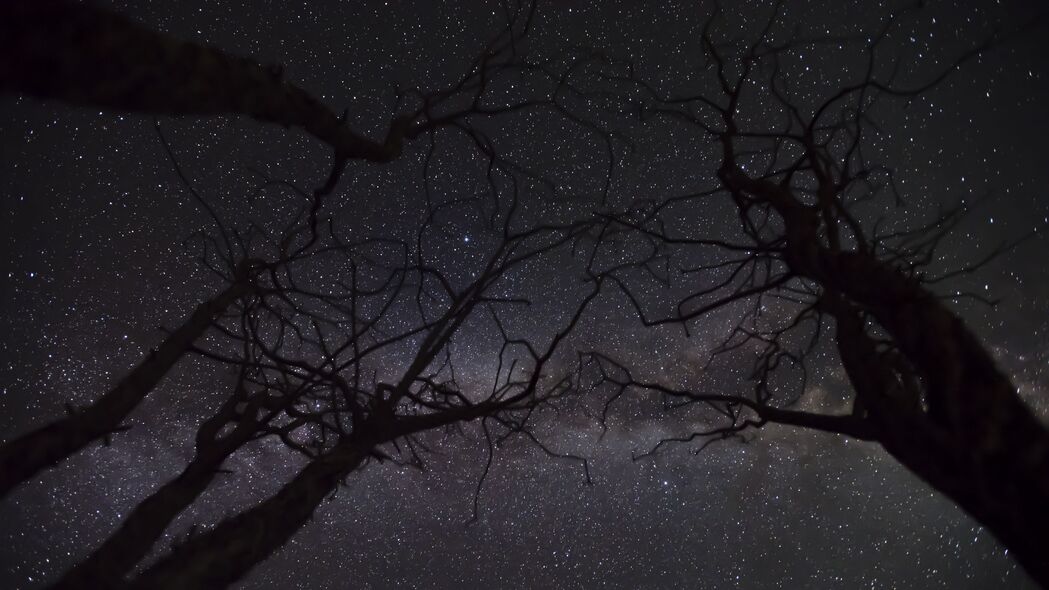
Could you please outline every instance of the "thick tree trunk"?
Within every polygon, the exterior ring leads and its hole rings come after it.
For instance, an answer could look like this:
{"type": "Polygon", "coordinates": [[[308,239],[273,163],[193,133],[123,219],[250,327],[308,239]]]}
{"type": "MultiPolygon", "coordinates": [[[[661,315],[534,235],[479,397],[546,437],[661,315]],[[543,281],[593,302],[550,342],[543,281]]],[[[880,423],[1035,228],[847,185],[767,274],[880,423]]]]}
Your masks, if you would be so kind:
{"type": "Polygon", "coordinates": [[[165,339],[157,350],[153,351],[116,385],[93,404],[70,415],[5,443],[0,449],[0,497],[4,496],[17,485],[46,468],[53,466],[82,449],[93,441],[104,438],[120,428],[121,423],[208,328],[216,317],[225,311],[233,302],[250,291],[249,283],[238,281],[211,299],[199,305],[185,322],[165,339]]]}
{"type": "MultiPolygon", "coordinates": [[[[887,451],[918,476],[956,502],[995,535],[1035,580],[1049,589],[1049,432],[1023,402],[1008,377],[1002,373],[977,339],[942,303],[912,280],[869,258],[848,254],[831,258],[843,292],[870,311],[924,378],[926,407],[911,412],[897,404],[891,411],[879,411],[880,403],[869,395],[864,398],[878,438],[887,451]]],[[[855,340],[857,328],[849,329],[848,320],[838,317],[839,351],[843,340],[855,340]]],[[[849,375],[859,394],[862,387],[860,377],[849,375]]]]}
{"type": "Polygon", "coordinates": [[[1049,588],[1049,498],[1046,492],[1049,467],[1044,461],[1039,462],[1030,449],[1045,445],[1045,437],[1011,431],[1006,421],[992,420],[1000,430],[1003,444],[987,446],[959,443],[957,439],[944,436],[935,427],[898,421],[885,428],[881,441],[885,449],[918,476],[962,507],[999,539],[1002,544],[1031,577],[1043,587],[1049,588]]]}
{"type": "Polygon", "coordinates": [[[0,9],[0,91],[17,92],[86,106],[161,115],[204,115],[243,114],[262,121],[301,128],[333,147],[338,158],[356,158],[384,162],[398,157],[408,121],[396,120],[384,142],[376,142],[352,132],[340,117],[306,91],[284,80],[279,70],[231,55],[215,48],[182,41],[148,29],[124,17],[85,3],[62,0],[3,0],[0,9]]]}
{"type": "Polygon", "coordinates": [[[367,458],[374,444],[348,441],[323,457],[313,460],[276,494],[255,507],[222,522],[216,527],[188,541],[130,583],[131,588],[146,590],[203,589],[223,588],[243,577],[250,569],[282,547],[311,517],[323,499],[333,492],[341,481],[367,458]]]}
{"type": "Polygon", "coordinates": [[[1049,589],[1049,431],[1023,402],[1011,380],[999,370],[992,356],[963,322],[917,279],[865,252],[842,251],[822,245],[819,212],[802,204],[785,186],[749,179],[729,160],[719,174],[734,191],[744,191],[771,204],[783,219],[786,239],[785,258],[792,272],[819,283],[830,297],[839,297],[873,315],[920,378],[925,399],[910,400],[886,373],[872,346],[861,344],[868,337],[860,319],[837,311],[839,349],[847,370],[852,356],[851,380],[860,401],[866,405],[875,436],[888,452],[926,482],[952,499],[992,532],[1039,583],[1049,589]]]}

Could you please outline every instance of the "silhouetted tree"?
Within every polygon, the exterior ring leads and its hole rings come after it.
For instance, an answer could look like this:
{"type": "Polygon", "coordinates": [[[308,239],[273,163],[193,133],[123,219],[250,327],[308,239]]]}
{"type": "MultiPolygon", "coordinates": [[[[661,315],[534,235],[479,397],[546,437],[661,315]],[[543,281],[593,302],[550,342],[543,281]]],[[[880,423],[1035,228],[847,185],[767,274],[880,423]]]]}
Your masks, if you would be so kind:
{"type": "MultiPolygon", "coordinates": [[[[332,148],[331,172],[315,191],[267,178],[304,204],[275,238],[222,222],[176,167],[186,187],[217,222],[201,257],[224,285],[97,403],[0,446],[0,495],[114,431],[181,358],[191,353],[228,365],[237,376],[229,396],[197,430],[194,456],[181,474],[146,497],[105,542],[58,581],[56,587],[220,588],[233,583],[289,540],[345,478],[372,461],[424,462],[426,431],[475,422],[489,444],[515,434],[541,444],[528,427],[536,412],[577,390],[573,378],[549,375],[564,341],[605,283],[618,284],[647,324],[683,324],[730,305],[751,304],[716,356],[754,351],[753,389],[711,392],[633,377],[634,370],[603,350],[588,355],[601,384],[615,389],[605,409],[630,390],[656,391],[675,406],[704,407],[725,421],[677,440],[719,440],[774,421],[876,442],[917,475],[960,505],[997,536],[1036,580],[1048,586],[1049,434],[987,351],[933,286],[987,262],[933,276],[929,270],[936,249],[967,210],[963,207],[910,230],[883,224],[885,193],[899,201],[890,168],[870,161],[865,147],[878,121],[877,104],[921,96],[988,45],[977,47],[929,82],[909,89],[883,73],[876,53],[895,19],[869,41],[867,67],[853,84],[830,89],[822,101],[801,100],[781,71],[783,55],[826,39],[774,40],[775,14],[754,43],[720,42],[713,33],[720,16],[710,18],[701,36],[714,91],[668,96],[628,70],[603,70],[591,96],[573,82],[590,64],[610,65],[603,55],[573,52],[561,60],[532,61],[519,43],[533,25],[534,5],[524,4],[458,80],[442,89],[403,91],[382,141],[366,138],[320,101],[284,78],[281,70],[158,33],[92,5],[62,0],[0,3],[0,90],[116,110],[175,116],[242,115],[304,130],[332,148]],[[529,111],[550,113],[591,134],[599,128],[572,99],[594,96],[613,105],[625,98],[642,123],[686,126],[717,148],[716,187],[702,193],[639,202],[626,213],[607,214],[595,198],[566,218],[547,220],[519,200],[544,175],[510,159],[477,123],[529,111]],[[429,233],[445,214],[469,200],[431,201],[413,242],[384,237],[349,241],[324,219],[324,207],[348,161],[391,162],[406,143],[425,136],[432,143],[420,174],[427,179],[437,133],[447,131],[465,138],[487,166],[490,192],[485,216],[492,239],[486,262],[465,280],[427,256],[429,233]],[[127,578],[178,516],[210,486],[228,458],[254,441],[273,436],[306,459],[305,466],[272,497],[186,540],[128,582],[127,578]],[[527,302],[506,285],[512,270],[570,252],[579,254],[587,293],[565,304],[567,321],[538,340],[511,334],[503,321],[527,302]],[[829,338],[854,391],[850,414],[826,414],[793,406],[805,390],[788,391],[779,380],[786,364],[805,368],[810,354],[829,338]],[[458,383],[450,344],[467,321],[484,321],[503,338],[493,388],[481,394],[458,383]],[[652,319],[649,296],[635,289],[639,269],[670,284],[657,268],[685,258],[693,288],[670,317],[652,319]],[[680,223],[716,200],[729,204],[738,230],[712,236],[680,223]],[[526,77],[532,95],[511,101],[490,90],[508,78],[526,77]],[[646,245],[624,255],[621,244],[646,245]],[[201,344],[206,332],[222,344],[201,344]],[[609,244],[616,255],[599,256],[609,244]]],[[[594,134],[611,155],[609,135],[594,134]]],[[[606,198],[611,178],[594,193],[606,198]]]]}
{"type": "MultiPolygon", "coordinates": [[[[422,305],[408,331],[382,338],[383,326],[366,318],[328,318],[328,330],[315,323],[313,336],[278,348],[262,344],[264,362],[277,372],[305,382],[317,383],[320,389],[288,413],[290,426],[269,427],[263,432],[276,434],[309,459],[305,467],[274,496],[179,545],[130,584],[142,588],[221,587],[232,583],[279,548],[308,521],[323,499],[330,496],[343,480],[371,460],[392,460],[422,465],[427,445],[416,437],[428,430],[478,420],[490,445],[493,438],[521,435],[538,443],[528,429],[529,420],[545,406],[575,390],[568,375],[552,379],[544,375],[559,346],[577,324],[590,301],[599,294],[601,281],[595,278],[588,293],[579,300],[561,329],[547,336],[545,344],[510,335],[502,327],[505,314],[522,313],[522,296],[507,296],[504,278],[512,269],[571,245],[587,235],[593,224],[583,223],[512,230],[510,226],[475,278],[457,289],[452,279],[428,264],[410,267],[418,280],[408,299],[391,305],[422,305]],[[466,321],[479,314],[492,322],[505,337],[492,390],[483,394],[460,387],[456,379],[454,356],[447,348],[466,321]],[[399,362],[386,349],[403,341],[411,344],[411,354],[399,362]],[[348,324],[356,327],[341,335],[332,327],[348,324]],[[323,359],[311,364],[309,358],[323,359]]],[[[263,334],[253,333],[250,338],[257,343],[263,334]]],[[[404,324],[403,309],[397,323],[404,324]]]]}
{"type": "MultiPolygon", "coordinates": [[[[0,63],[0,91],[17,92],[79,104],[159,115],[196,115],[243,114],[287,126],[299,126],[333,147],[333,162],[328,178],[306,198],[312,203],[305,223],[307,240],[286,244],[270,258],[252,257],[243,247],[236,251],[228,236],[215,245],[227,250],[226,268],[218,269],[226,286],[195,309],[191,315],[110,390],[84,409],[69,408],[67,416],[0,445],[0,495],[97,440],[107,441],[140,402],[233,303],[256,292],[258,276],[312,256],[322,202],[336,187],[342,172],[349,160],[387,162],[399,156],[403,141],[425,136],[432,142],[440,129],[468,138],[492,169],[527,175],[527,171],[506,160],[491,139],[475,127],[477,121],[536,111],[553,114],[592,134],[598,129],[563,106],[561,95],[575,93],[572,77],[601,61],[594,55],[558,61],[529,61],[518,46],[533,24],[535,5],[521,5],[458,80],[437,91],[405,90],[397,100],[402,112],[391,119],[386,140],[376,143],[357,134],[318,100],[265,67],[247,59],[231,56],[218,49],[180,41],[88,3],[48,0],[40,2],[16,1],[0,5],[0,51],[9,57],[0,63]],[[492,90],[509,77],[526,81],[534,93],[512,102],[491,98],[492,90]]],[[[299,238],[298,227],[285,238],[299,238]]]]}
{"type": "Polygon", "coordinates": [[[884,75],[878,52],[898,17],[891,17],[866,45],[866,66],[852,82],[823,92],[824,99],[811,101],[812,88],[793,88],[782,67],[784,54],[827,40],[785,40],[776,27],[781,4],[753,43],[721,42],[715,32],[721,17],[716,12],[701,34],[713,91],[667,97],[654,87],[623,76],[619,81],[639,93],[640,115],[687,126],[718,147],[717,185],[707,192],[647,202],[617,220],[624,226],[661,241],[675,257],[683,254],[693,288],[669,317],[656,317],[627,277],[614,277],[648,325],[683,324],[731,304],[748,311],[714,356],[740,352],[756,355],[751,392],[703,391],[678,384],[635,379],[630,368],[602,353],[592,357],[604,383],[615,388],[610,404],[630,389],[663,393],[671,406],[714,409],[724,422],[676,440],[718,439],[775,422],[875,441],[921,479],[956,502],[995,535],[1036,581],[1049,586],[1049,430],[1030,410],[989,352],[934,287],[940,282],[974,270],[1005,249],[962,269],[934,275],[935,250],[967,211],[964,205],[909,230],[885,217],[902,204],[889,167],[870,161],[868,145],[879,124],[881,103],[910,100],[934,88],[954,70],[999,40],[995,38],[965,54],[930,81],[909,88],[884,75]],[[804,375],[797,390],[786,386],[790,367],[802,369],[823,338],[831,338],[852,388],[852,412],[841,416],[791,407],[806,394],[804,375]],[[681,223],[701,207],[718,207],[718,199],[730,201],[738,216],[736,230],[706,232],[681,223]],[[695,259],[713,261],[696,267],[695,259]]]}
{"type": "MultiPolygon", "coordinates": [[[[277,232],[249,221],[221,219],[205,195],[188,180],[164,135],[159,137],[186,191],[216,224],[211,232],[199,232],[200,261],[229,286],[199,309],[111,391],[84,410],[6,443],[0,450],[4,492],[115,430],[181,358],[191,353],[229,366],[237,376],[225,401],[196,431],[193,457],[180,474],[145,497],[99,547],[64,574],[53,588],[120,588],[173,522],[213,483],[229,457],[261,438],[274,437],[307,460],[306,466],[272,498],[187,540],[131,582],[140,587],[224,587],[281,547],[351,472],[376,459],[421,465],[427,446],[417,437],[436,428],[478,422],[489,449],[505,438],[522,436],[557,458],[528,428],[532,417],[573,390],[570,378],[549,376],[560,346],[601,288],[601,277],[586,274],[584,255],[578,269],[589,285],[578,302],[565,301],[567,323],[545,336],[516,336],[503,325],[507,316],[527,312],[528,300],[505,278],[521,266],[600,247],[599,233],[609,222],[589,215],[590,205],[565,216],[574,199],[564,195],[543,214],[534,191],[553,185],[544,175],[504,156],[498,142],[476,124],[537,111],[561,119],[609,148],[609,139],[595,124],[564,106],[565,96],[581,97],[572,80],[603,59],[586,53],[540,62],[525,54],[522,42],[532,25],[534,5],[522,3],[459,79],[440,91],[402,91],[386,140],[376,143],[355,133],[318,101],[267,68],[213,48],[182,42],[89,4],[49,1],[7,3],[0,10],[0,49],[19,58],[2,64],[0,89],[81,104],[159,115],[245,114],[264,121],[300,126],[334,148],[329,177],[314,191],[264,176],[262,190],[280,188],[299,209],[277,232]],[[422,136],[431,140],[421,172],[426,189],[421,225],[412,241],[385,235],[352,238],[340,234],[326,207],[349,159],[386,162],[399,156],[402,142],[422,136]],[[489,188],[483,196],[462,195],[444,203],[429,193],[430,167],[441,129],[460,135],[476,153],[489,188]],[[492,389],[487,394],[459,387],[449,344],[467,320],[502,335],[492,389]],[[444,216],[461,216],[464,208],[478,211],[491,245],[486,262],[465,282],[435,251],[444,216]],[[507,78],[531,89],[512,101],[492,97],[507,78]]],[[[598,203],[603,190],[579,202],[598,203]]]]}
{"type": "Polygon", "coordinates": [[[427,446],[414,437],[434,428],[479,420],[487,440],[522,435],[541,445],[528,429],[529,417],[574,389],[567,374],[551,382],[543,371],[600,288],[601,280],[594,276],[589,294],[581,298],[563,329],[550,335],[548,344],[510,336],[503,327],[504,316],[526,313],[527,299],[506,286],[506,275],[521,266],[584,243],[597,244],[590,236],[599,224],[594,221],[516,226],[522,220],[508,213],[497,231],[500,238],[473,279],[462,285],[429,254],[429,243],[440,238],[432,229],[447,206],[436,205],[412,242],[383,238],[351,243],[336,236],[333,229],[315,240],[309,266],[285,267],[266,274],[276,288],[258,289],[245,302],[235,325],[218,327],[225,341],[221,346],[195,349],[199,355],[230,365],[239,374],[232,394],[197,431],[195,456],[180,475],[143,500],[101,546],[64,576],[54,588],[95,588],[117,586],[158,541],[169,524],[209,486],[232,454],[254,440],[272,435],[309,460],[305,468],[274,497],[182,545],[135,582],[143,587],[215,587],[230,584],[278,548],[305,524],[322,499],[333,494],[339,482],[371,460],[397,460],[421,466],[427,446]],[[459,387],[449,344],[465,322],[486,320],[504,337],[492,390],[484,395],[459,387]]]}

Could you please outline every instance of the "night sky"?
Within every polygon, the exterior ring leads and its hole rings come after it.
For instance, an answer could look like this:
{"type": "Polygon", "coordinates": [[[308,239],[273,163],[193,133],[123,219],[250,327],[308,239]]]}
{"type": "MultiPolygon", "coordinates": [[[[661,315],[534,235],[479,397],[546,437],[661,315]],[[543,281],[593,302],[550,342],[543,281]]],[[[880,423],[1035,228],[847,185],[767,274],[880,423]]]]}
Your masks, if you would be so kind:
{"type": "MultiPolygon", "coordinates": [[[[468,525],[485,456],[482,440],[437,433],[425,473],[384,463],[367,465],[292,541],[239,585],[244,588],[1023,588],[1035,587],[988,532],[873,445],[776,426],[704,449],[676,445],[647,460],[630,460],[666,437],[688,434],[688,418],[663,416],[652,404],[631,399],[615,407],[608,433],[582,409],[542,420],[536,427],[550,447],[590,457],[593,487],[575,462],[554,460],[520,439],[499,449],[480,497],[478,521],[468,525]]],[[[61,414],[63,402],[88,403],[162,338],[157,326],[173,326],[219,284],[193,260],[186,238],[209,222],[185,194],[157,139],[151,118],[2,95],[0,115],[0,437],[6,439],[61,414]]],[[[1033,236],[1005,258],[942,287],[1001,299],[996,308],[961,300],[956,307],[1043,417],[1049,414],[1049,266],[1044,262],[1049,219],[1047,138],[1049,134],[1049,44],[1043,27],[964,65],[940,86],[909,105],[888,107],[872,152],[894,168],[911,205],[891,213],[902,221],[924,219],[941,204],[986,198],[946,244],[934,268],[948,269],[1021,235],[1033,236]]],[[[195,2],[114,4],[114,8],[162,31],[285,67],[285,75],[338,110],[348,107],[351,127],[380,139],[392,114],[394,86],[432,88],[449,84],[495,30],[502,12],[497,2],[195,2]]],[[[17,490],[0,507],[0,588],[39,588],[86,554],[153,488],[177,474],[191,455],[192,433],[226,393],[223,371],[197,358],[186,358],[132,415],[133,428],[107,448],[95,445],[17,490]]],[[[273,192],[249,204],[255,169],[309,186],[322,179],[330,158],[324,145],[298,131],[230,118],[161,120],[160,125],[189,174],[223,216],[274,219],[284,196],[273,192]]],[[[664,88],[692,87],[706,2],[542,1],[531,46],[548,55],[573,45],[599,48],[636,64],[639,75],[664,88]]],[[[680,328],[642,329],[627,299],[611,291],[599,298],[569,343],[579,349],[602,348],[648,375],[685,383],[732,324],[732,308],[680,328]]],[[[902,22],[885,45],[885,59],[900,58],[902,79],[919,80],[994,31],[1012,30],[1030,20],[1040,1],[932,1],[902,22]]],[[[419,221],[425,140],[386,166],[351,163],[331,208],[338,222],[357,235],[410,235],[419,221]]],[[[709,188],[714,180],[710,147],[672,126],[623,123],[638,148],[617,162],[610,198],[615,205],[709,188]]],[[[539,117],[514,121],[496,141],[571,190],[597,193],[607,162],[586,135],[539,117]]],[[[302,463],[275,442],[242,449],[228,464],[233,469],[171,527],[162,549],[194,523],[208,524],[272,494],[302,463]]],[[[789,2],[782,26],[830,36],[854,36],[877,28],[893,2],[789,2]]],[[[529,265],[515,281],[539,303],[522,324],[542,339],[565,321],[549,304],[579,295],[579,276],[570,264],[529,265]]],[[[790,56],[787,78],[817,97],[856,77],[857,52],[819,45],[790,56]]],[[[478,215],[467,212],[443,220],[435,260],[453,276],[468,277],[490,243],[478,215]]],[[[435,159],[437,198],[483,190],[484,165],[453,141],[435,159]]],[[[843,403],[847,386],[840,369],[819,357],[803,406],[830,411],[843,403]]],[[[467,327],[454,346],[465,381],[482,380],[492,364],[483,327],[467,327]]],[[[745,35],[768,14],[768,2],[729,2],[727,35],[745,35]]],[[[696,232],[718,232],[730,221],[715,208],[685,220],[696,232]]],[[[639,286],[655,309],[662,296],[639,286]]]]}

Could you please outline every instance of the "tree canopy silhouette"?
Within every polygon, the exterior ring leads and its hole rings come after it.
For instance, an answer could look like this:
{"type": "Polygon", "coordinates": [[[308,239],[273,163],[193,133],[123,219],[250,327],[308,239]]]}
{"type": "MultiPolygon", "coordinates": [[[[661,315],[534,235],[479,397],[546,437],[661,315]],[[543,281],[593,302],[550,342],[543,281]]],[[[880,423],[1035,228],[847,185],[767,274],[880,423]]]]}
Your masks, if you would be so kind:
{"type": "Polygon", "coordinates": [[[909,101],[931,90],[964,64],[1003,39],[994,37],[963,54],[931,78],[911,86],[896,80],[877,50],[900,16],[892,14],[866,44],[867,67],[841,86],[815,90],[822,99],[807,99],[782,76],[781,59],[786,48],[827,40],[773,40],[781,1],[759,34],[746,43],[721,42],[717,34],[721,15],[715,11],[702,34],[712,92],[666,96],[653,86],[627,78],[623,82],[641,93],[641,117],[661,118],[695,130],[698,141],[716,142],[719,154],[715,187],[699,194],[650,201],[617,222],[660,241],[684,266],[696,249],[704,250],[712,263],[688,271],[695,287],[668,317],[654,317],[626,279],[616,279],[647,325],[683,324],[735,302],[747,302],[744,315],[714,356],[741,352],[755,356],[750,392],[710,391],[634,379],[629,368],[600,352],[592,356],[602,382],[613,388],[610,404],[632,389],[662,393],[672,406],[703,405],[717,413],[712,427],[677,440],[720,439],[774,422],[877,442],[907,468],[962,507],[996,535],[1035,579],[1049,587],[1049,510],[1049,431],[1023,400],[994,357],[950,307],[949,300],[977,294],[939,294],[934,288],[954,277],[973,272],[1016,244],[1005,244],[977,262],[939,274],[928,271],[942,242],[970,209],[963,203],[927,222],[903,228],[889,217],[909,198],[893,183],[893,167],[872,158],[867,142],[887,122],[879,111],[885,103],[909,101]],[[851,413],[845,415],[795,409],[808,393],[804,373],[808,358],[825,338],[833,343],[852,390],[851,413]],[[713,235],[675,223],[688,208],[709,207],[716,198],[729,201],[737,212],[736,231],[713,235]],[[755,109],[773,109],[772,127],[750,113],[755,109]],[[794,388],[784,381],[791,366],[803,372],[794,388]]]}
{"type": "Polygon", "coordinates": [[[781,1],[751,39],[728,39],[719,8],[700,33],[706,66],[685,92],[664,90],[631,64],[598,50],[570,48],[557,58],[536,58],[525,49],[537,6],[520,2],[507,11],[505,24],[457,79],[440,88],[401,90],[384,138],[371,140],[277,68],[163,34],[91,4],[50,0],[0,6],[0,52],[18,58],[0,61],[0,91],[158,117],[239,115],[304,131],[325,144],[333,155],[315,189],[260,173],[257,190],[280,190],[296,212],[276,230],[218,214],[204,189],[192,183],[157,124],[159,139],[183,187],[214,225],[196,236],[197,258],[220,285],[129,372],[93,403],[0,446],[0,495],[99,441],[107,443],[178,362],[217,363],[231,376],[227,397],[196,430],[193,457],[180,474],[147,496],[99,546],[54,583],[53,588],[219,588],[234,583],[284,545],[347,478],[374,461],[424,466],[436,431],[471,429],[485,441],[489,464],[496,446],[512,437],[524,438],[552,457],[580,461],[589,480],[586,459],[549,448],[532,428],[536,415],[587,395],[602,402],[605,419],[627,395],[654,391],[672,411],[699,409],[709,427],[655,443],[652,454],[672,442],[723,440],[775,422],[873,442],[991,531],[1038,583],[1049,588],[1049,428],[1027,405],[986,346],[963,321],[937,286],[983,267],[1015,244],[954,270],[938,271],[937,250],[971,209],[965,203],[910,227],[894,217],[909,196],[894,183],[893,167],[871,155],[870,138],[893,120],[879,109],[920,97],[1008,36],[990,36],[920,83],[905,84],[878,51],[906,9],[863,38],[807,37],[780,26],[781,1]],[[595,301],[611,291],[627,299],[645,327],[689,324],[724,308],[742,310],[735,327],[698,374],[714,374],[716,361],[754,359],[747,391],[644,378],[612,348],[573,349],[568,340],[595,301]],[[353,235],[341,229],[328,209],[350,161],[388,164],[402,157],[406,143],[429,142],[416,171],[427,198],[409,235],[353,235]],[[155,561],[147,561],[171,524],[213,484],[232,455],[262,439],[277,440],[302,467],[270,497],[185,538],[155,561]],[[651,130],[684,134],[712,149],[713,160],[694,162],[714,179],[709,191],[609,201],[616,155],[651,130]],[[494,130],[523,114],[580,134],[609,167],[584,196],[572,194],[516,156],[518,146],[493,139],[494,130]],[[785,55],[820,43],[862,47],[866,66],[844,84],[800,91],[783,75],[785,55]],[[559,301],[555,329],[520,333],[534,303],[516,274],[527,265],[559,265],[579,279],[578,297],[559,301]],[[451,137],[470,146],[487,184],[483,195],[434,200],[430,192],[434,153],[451,137]],[[469,208],[490,233],[482,261],[467,272],[440,256],[442,223],[469,208]],[[851,387],[848,414],[807,408],[810,357],[832,350],[851,387]],[[455,370],[461,360],[452,343],[475,323],[498,336],[489,388],[464,383],[455,370]],[[727,213],[732,222],[715,230],[683,223],[705,207],[727,213]],[[677,297],[672,313],[660,315],[664,299],[677,297]],[[507,100],[507,80],[526,90],[507,100]]]}

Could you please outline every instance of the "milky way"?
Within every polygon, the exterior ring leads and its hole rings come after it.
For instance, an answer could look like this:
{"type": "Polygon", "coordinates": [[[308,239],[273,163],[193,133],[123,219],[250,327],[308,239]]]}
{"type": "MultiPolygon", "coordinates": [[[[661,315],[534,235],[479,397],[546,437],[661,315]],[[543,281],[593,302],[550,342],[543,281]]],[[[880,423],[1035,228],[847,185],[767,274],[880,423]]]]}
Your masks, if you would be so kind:
{"type": "MultiPolygon", "coordinates": [[[[576,462],[555,460],[519,439],[498,450],[479,498],[479,519],[471,524],[475,488],[485,463],[483,440],[435,433],[426,472],[377,463],[356,474],[292,541],[239,585],[244,588],[938,588],[1035,587],[990,534],[874,446],[833,435],[773,427],[693,453],[690,445],[673,446],[646,460],[630,459],[667,437],[688,434],[688,418],[663,419],[650,404],[626,401],[605,435],[593,414],[561,415],[537,426],[550,448],[590,457],[591,486],[576,462]]],[[[3,95],[0,99],[0,354],[0,433],[5,439],[61,414],[64,402],[86,403],[132,365],[216,285],[189,256],[186,239],[208,221],[190,202],[157,141],[152,119],[3,95]]],[[[949,286],[1001,300],[995,308],[961,300],[956,306],[1043,417],[1049,412],[1049,266],[1044,265],[1049,208],[1045,139],[1049,130],[1049,50],[1044,27],[972,61],[922,98],[886,114],[889,123],[874,152],[896,169],[902,190],[919,204],[898,215],[920,219],[941,204],[987,197],[941,252],[943,269],[978,257],[997,244],[1031,233],[1018,250],[949,286]]],[[[380,138],[393,111],[393,86],[440,87],[456,77],[500,21],[498,2],[193,3],[114,4],[114,9],[174,35],[284,66],[286,75],[339,110],[348,106],[352,127],[380,138]]],[[[221,400],[229,376],[205,363],[186,361],[134,412],[131,429],[108,447],[94,446],[18,490],[0,507],[0,587],[39,588],[85,555],[154,487],[175,476],[191,455],[192,432],[221,400]]],[[[614,1],[541,3],[534,43],[548,54],[582,44],[634,62],[639,75],[665,88],[687,87],[698,63],[698,32],[711,8],[700,3],[614,1]]],[[[308,185],[322,178],[330,156],[313,138],[243,118],[161,120],[161,126],[192,176],[225,215],[245,210],[254,168],[308,185]]],[[[626,298],[606,293],[571,339],[575,347],[603,346],[646,374],[684,381],[731,325],[732,309],[694,322],[687,338],[680,329],[642,330],[626,298]]],[[[921,79],[991,32],[1023,26],[1040,3],[932,1],[900,23],[885,51],[901,60],[903,78],[921,79]]],[[[423,191],[420,169],[427,147],[420,142],[388,166],[351,166],[337,194],[335,214],[352,232],[410,236],[423,191]]],[[[635,127],[637,155],[621,160],[610,198],[617,203],[706,189],[714,179],[706,148],[682,135],[635,127]]],[[[195,523],[208,524],[270,494],[302,464],[277,444],[264,442],[234,455],[227,475],[169,529],[164,548],[195,523]]],[[[604,171],[603,155],[576,132],[535,119],[509,148],[545,167],[559,183],[591,192],[604,171]]],[[[783,26],[801,25],[814,35],[861,37],[883,20],[887,11],[871,2],[789,2],[783,26]]],[[[831,45],[793,54],[788,75],[799,86],[830,90],[855,78],[856,55],[831,45]]],[[[475,215],[447,221],[440,263],[465,277],[482,258],[486,241],[475,215]]],[[[519,281],[539,299],[556,301],[578,295],[579,277],[570,265],[527,266],[519,281]]],[[[483,186],[483,165],[453,151],[436,160],[435,190],[445,196],[483,186]]],[[[842,402],[847,384],[832,364],[816,362],[805,403],[824,410],[842,402]]],[[[484,381],[492,361],[483,334],[467,333],[455,343],[466,380],[484,381]]],[[[769,12],[766,2],[731,2],[728,32],[744,35],[769,12]]],[[[564,320],[539,304],[527,319],[536,335],[552,333],[564,320]]],[[[727,221],[714,211],[687,221],[716,233],[727,221]]],[[[253,205],[262,217],[280,205],[264,201],[253,205]]]]}

